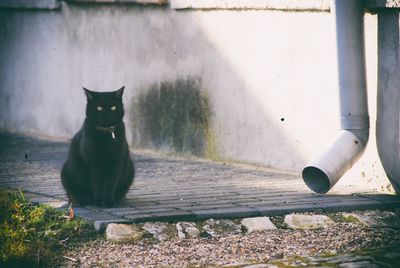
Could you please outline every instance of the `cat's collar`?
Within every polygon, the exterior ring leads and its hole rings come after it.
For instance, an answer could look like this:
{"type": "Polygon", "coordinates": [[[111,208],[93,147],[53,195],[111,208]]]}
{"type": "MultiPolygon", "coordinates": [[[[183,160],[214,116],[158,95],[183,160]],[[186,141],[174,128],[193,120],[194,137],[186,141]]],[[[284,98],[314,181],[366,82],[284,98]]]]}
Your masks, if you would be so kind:
{"type": "Polygon", "coordinates": [[[95,125],[95,128],[98,130],[106,132],[111,134],[112,139],[115,139],[116,138],[115,133],[115,129],[117,125],[112,126],[108,127],[103,127],[95,125]]]}

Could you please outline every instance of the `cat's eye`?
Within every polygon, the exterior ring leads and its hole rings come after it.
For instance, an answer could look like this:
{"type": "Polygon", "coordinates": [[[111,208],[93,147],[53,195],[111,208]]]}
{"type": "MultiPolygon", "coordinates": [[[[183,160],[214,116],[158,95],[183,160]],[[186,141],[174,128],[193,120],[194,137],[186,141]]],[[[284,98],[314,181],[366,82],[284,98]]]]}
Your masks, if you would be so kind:
{"type": "Polygon", "coordinates": [[[103,107],[99,106],[97,108],[98,111],[102,111],[103,109],[103,107]]]}
{"type": "Polygon", "coordinates": [[[114,111],[116,110],[116,106],[111,106],[111,110],[114,111]]]}

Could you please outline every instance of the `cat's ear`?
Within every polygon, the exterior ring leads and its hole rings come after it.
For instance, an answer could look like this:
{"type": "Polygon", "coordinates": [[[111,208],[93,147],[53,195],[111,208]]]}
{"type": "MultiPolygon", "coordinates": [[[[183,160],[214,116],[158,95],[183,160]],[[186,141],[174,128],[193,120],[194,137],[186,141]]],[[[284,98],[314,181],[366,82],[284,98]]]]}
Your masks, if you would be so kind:
{"type": "Polygon", "coordinates": [[[90,101],[94,99],[94,95],[92,91],[89,90],[84,87],[83,88],[83,89],[87,97],[87,100],[90,101]]]}
{"type": "Polygon", "coordinates": [[[122,96],[124,91],[125,86],[122,87],[115,92],[115,95],[117,98],[122,100],[122,96]]]}

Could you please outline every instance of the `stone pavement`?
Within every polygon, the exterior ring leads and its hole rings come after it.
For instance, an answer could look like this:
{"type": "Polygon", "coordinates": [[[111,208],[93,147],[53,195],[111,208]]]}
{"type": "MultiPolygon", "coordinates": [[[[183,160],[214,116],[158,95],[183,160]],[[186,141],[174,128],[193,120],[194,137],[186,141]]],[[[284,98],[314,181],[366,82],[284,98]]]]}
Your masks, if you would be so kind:
{"type": "MultiPolygon", "coordinates": [[[[96,228],[101,228],[111,222],[181,221],[186,220],[201,220],[211,218],[235,218],[282,215],[294,212],[317,211],[346,211],[364,209],[387,209],[400,207],[400,196],[382,194],[355,187],[336,187],[326,195],[314,194],[305,186],[299,174],[246,165],[230,164],[194,159],[183,159],[161,156],[142,152],[134,155],[137,175],[125,201],[117,207],[109,209],[90,207],[74,209],[77,215],[93,222],[96,228]]],[[[15,189],[21,188],[31,202],[44,203],[57,207],[66,206],[66,197],[59,178],[59,171],[68,153],[68,143],[60,142],[13,134],[0,133],[0,186],[15,189]]]]}

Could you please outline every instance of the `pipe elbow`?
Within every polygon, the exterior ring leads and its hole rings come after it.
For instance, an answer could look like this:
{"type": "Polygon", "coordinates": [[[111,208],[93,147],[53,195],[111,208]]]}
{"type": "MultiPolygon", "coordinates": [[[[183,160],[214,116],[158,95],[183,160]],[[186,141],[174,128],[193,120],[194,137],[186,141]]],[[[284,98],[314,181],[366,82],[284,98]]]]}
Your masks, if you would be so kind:
{"type": "Polygon", "coordinates": [[[357,134],[354,133],[348,130],[342,130],[339,136],[329,149],[309,165],[303,169],[302,176],[305,183],[310,189],[319,194],[324,194],[328,192],[344,174],[348,170],[352,167],[357,160],[361,157],[365,149],[368,139],[369,133],[368,128],[364,130],[357,130],[357,134]]]}
{"type": "Polygon", "coordinates": [[[369,126],[368,128],[362,129],[348,130],[350,131],[357,137],[364,146],[364,148],[367,144],[369,139],[369,126]]]}

